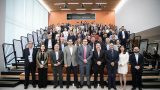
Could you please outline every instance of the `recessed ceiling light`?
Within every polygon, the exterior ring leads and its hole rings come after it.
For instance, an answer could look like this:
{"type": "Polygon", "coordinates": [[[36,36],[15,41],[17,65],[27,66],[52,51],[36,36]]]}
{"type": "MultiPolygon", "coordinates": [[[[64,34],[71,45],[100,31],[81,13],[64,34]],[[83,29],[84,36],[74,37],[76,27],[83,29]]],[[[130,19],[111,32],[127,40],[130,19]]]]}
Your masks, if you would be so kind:
{"type": "Polygon", "coordinates": [[[62,5],[66,3],[64,3],[54,3],[54,5],[62,5]]]}
{"type": "Polygon", "coordinates": [[[70,9],[59,9],[62,10],[72,10],[70,9]]]}
{"type": "Polygon", "coordinates": [[[95,9],[90,9],[93,10],[103,10],[101,9],[97,9],[99,8],[95,9]]]}
{"type": "Polygon", "coordinates": [[[87,10],[85,9],[75,9],[78,10],[87,10]]]}
{"type": "Polygon", "coordinates": [[[87,4],[90,5],[88,4],[92,5],[94,3],[81,3],[83,4],[87,4]]]}
{"type": "Polygon", "coordinates": [[[76,5],[80,3],[67,3],[70,4],[76,4],[76,5]]]}
{"type": "Polygon", "coordinates": [[[97,4],[108,4],[106,3],[94,3],[97,4]]]}

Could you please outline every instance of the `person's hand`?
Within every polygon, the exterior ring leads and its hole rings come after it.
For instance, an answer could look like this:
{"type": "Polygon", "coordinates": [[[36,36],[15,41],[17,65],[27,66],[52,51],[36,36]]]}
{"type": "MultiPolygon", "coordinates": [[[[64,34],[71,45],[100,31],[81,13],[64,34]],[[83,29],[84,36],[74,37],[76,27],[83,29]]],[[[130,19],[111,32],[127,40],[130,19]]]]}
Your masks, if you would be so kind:
{"type": "Polygon", "coordinates": [[[41,65],[40,64],[40,68],[43,68],[45,66],[41,65]]]}
{"type": "Polygon", "coordinates": [[[59,66],[56,64],[54,64],[54,66],[59,66]]]}
{"type": "Polygon", "coordinates": [[[119,66],[122,67],[124,65],[120,64],[119,66]]]}
{"type": "Polygon", "coordinates": [[[84,63],[87,63],[87,61],[88,60],[84,59],[84,63]]]}
{"type": "Polygon", "coordinates": [[[111,66],[114,66],[114,62],[111,62],[111,66]]]}
{"type": "Polygon", "coordinates": [[[58,62],[56,63],[59,65],[62,63],[58,62]]]}
{"type": "Polygon", "coordinates": [[[100,65],[101,65],[101,61],[97,61],[97,64],[100,65]]]}
{"type": "Polygon", "coordinates": [[[135,66],[135,67],[138,71],[140,68],[140,66],[135,66]]]}
{"type": "Polygon", "coordinates": [[[67,67],[68,67],[66,63],[64,66],[67,67]]]}

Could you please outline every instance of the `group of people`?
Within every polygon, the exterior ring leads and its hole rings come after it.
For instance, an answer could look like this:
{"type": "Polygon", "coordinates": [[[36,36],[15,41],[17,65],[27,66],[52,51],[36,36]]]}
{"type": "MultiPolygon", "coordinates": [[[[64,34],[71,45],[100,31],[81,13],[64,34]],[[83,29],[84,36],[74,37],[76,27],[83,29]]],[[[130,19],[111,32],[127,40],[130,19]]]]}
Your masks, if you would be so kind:
{"type": "Polygon", "coordinates": [[[139,52],[139,48],[134,46],[133,50],[133,54],[129,54],[126,49],[129,36],[129,34],[124,28],[124,26],[121,27],[119,31],[115,27],[108,25],[104,25],[92,23],[82,22],[75,25],[65,24],[54,26],[50,29],[48,31],[44,30],[44,33],[41,38],[41,44],[39,50],[33,48],[33,43],[29,42],[26,49],[23,52],[25,60],[25,79],[24,88],[26,89],[28,88],[30,72],[32,75],[32,83],[33,87],[36,87],[35,74],[36,68],[38,68],[38,88],[45,88],[47,85],[47,77],[48,61],[50,56],[50,59],[53,71],[53,75],[54,89],[60,84],[60,88],[63,88],[63,67],[65,67],[67,75],[66,80],[66,88],[70,88],[70,75],[72,70],[74,77],[74,85],[78,88],[82,88],[84,84],[84,76],[87,81],[87,85],[90,90],[91,84],[90,80],[92,73],[94,76],[94,88],[97,88],[98,84],[98,75],[100,75],[100,85],[103,89],[105,85],[104,81],[104,68],[107,67],[108,83],[108,89],[115,88],[113,89],[117,90],[115,82],[116,80],[116,75],[118,71],[120,79],[120,87],[125,90],[126,90],[126,76],[128,72],[128,64],[130,61],[131,67],[133,87],[132,90],[135,90],[137,86],[141,90],[142,90],[142,79],[141,79],[143,68],[143,56],[139,52]],[[80,72],[80,80],[78,80],[78,72],[80,72]]]}

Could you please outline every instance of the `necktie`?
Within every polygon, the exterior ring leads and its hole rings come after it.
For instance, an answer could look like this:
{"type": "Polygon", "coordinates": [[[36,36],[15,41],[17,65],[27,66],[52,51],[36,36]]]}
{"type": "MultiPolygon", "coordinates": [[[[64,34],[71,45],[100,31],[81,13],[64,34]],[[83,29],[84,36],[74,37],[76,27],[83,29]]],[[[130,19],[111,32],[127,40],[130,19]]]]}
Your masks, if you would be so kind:
{"type": "Polygon", "coordinates": [[[84,46],[84,59],[86,59],[86,46],[84,46]]]}

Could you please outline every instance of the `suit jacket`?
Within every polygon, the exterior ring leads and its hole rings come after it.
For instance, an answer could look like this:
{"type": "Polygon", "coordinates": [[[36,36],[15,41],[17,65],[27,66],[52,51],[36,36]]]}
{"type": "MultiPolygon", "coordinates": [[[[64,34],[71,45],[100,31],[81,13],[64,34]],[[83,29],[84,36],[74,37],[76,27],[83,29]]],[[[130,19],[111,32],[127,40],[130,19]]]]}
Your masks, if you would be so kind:
{"type": "Polygon", "coordinates": [[[140,67],[139,71],[142,72],[143,70],[144,59],[143,55],[139,53],[138,58],[138,64],[135,57],[135,54],[134,53],[130,55],[129,60],[131,65],[131,69],[133,72],[137,70],[136,68],[135,70],[135,66],[140,66],[140,67]]]}
{"type": "MultiPolygon", "coordinates": [[[[41,51],[38,51],[37,54],[36,58],[37,64],[37,66],[39,69],[41,64],[42,66],[41,58],[42,54],[41,56],[41,51]]],[[[48,53],[46,52],[44,52],[44,64],[43,62],[44,68],[48,68],[48,53]]]]}
{"type": "MultiPolygon", "coordinates": [[[[52,51],[50,54],[51,59],[51,63],[54,68],[54,64],[57,64],[56,55],[55,51],[52,51]]],[[[59,57],[58,61],[62,64],[59,65],[62,65],[64,57],[63,59],[63,52],[61,51],[59,51],[59,55],[58,53],[59,57]]]]}
{"type": "MultiPolygon", "coordinates": [[[[44,42],[46,49],[47,51],[48,47],[48,41],[50,40],[46,39],[44,42]]],[[[52,39],[52,49],[54,49],[55,40],[52,39]]]]}
{"type": "MultiPolygon", "coordinates": [[[[90,42],[89,44],[93,50],[93,42],[90,42]]],[[[94,50],[96,50],[96,41],[94,44],[94,50]]]]}
{"type": "Polygon", "coordinates": [[[111,50],[107,50],[106,53],[106,59],[107,67],[109,68],[113,68],[117,69],[118,67],[119,55],[118,51],[114,50],[113,49],[114,56],[112,58],[112,51],[111,50]],[[114,62],[115,63],[114,67],[111,66],[111,62],[114,62]]]}
{"type": "MultiPolygon", "coordinates": [[[[121,41],[123,39],[123,35],[121,30],[118,35],[118,37],[121,41]]],[[[126,31],[124,31],[125,35],[125,36],[126,41],[129,37],[128,32],[126,31]]]]}
{"type": "Polygon", "coordinates": [[[77,66],[77,47],[75,46],[73,46],[72,56],[70,52],[69,46],[66,46],[64,49],[64,64],[68,65],[66,66],[71,66],[71,62],[73,66],[77,66]]]}
{"type": "Polygon", "coordinates": [[[99,62],[100,60],[103,64],[104,63],[105,57],[105,52],[102,50],[100,50],[100,55],[98,57],[98,53],[96,49],[93,53],[93,59],[96,64],[98,60],[99,62]]]}
{"type": "MultiPolygon", "coordinates": [[[[23,54],[23,56],[25,60],[25,68],[31,67],[29,65],[29,61],[28,56],[30,55],[29,48],[25,48],[27,49],[24,49],[23,54]]],[[[37,49],[33,48],[33,50],[32,57],[34,66],[32,67],[36,68],[36,59],[37,49]]]]}
{"type": "MultiPolygon", "coordinates": [[[[84,52],[83,45],[82,45],[78,47],[78,57],[79,65],[83,65],[84,64],[84,60],[83,62],[84,58],[83,59],[84,55],[84,52]]],[[[86,54],[87,64],[90,64],[91,63],[91,59],[93,54],[92,49],[90,45],[87,45],[87,50],[86,54]]]]}

